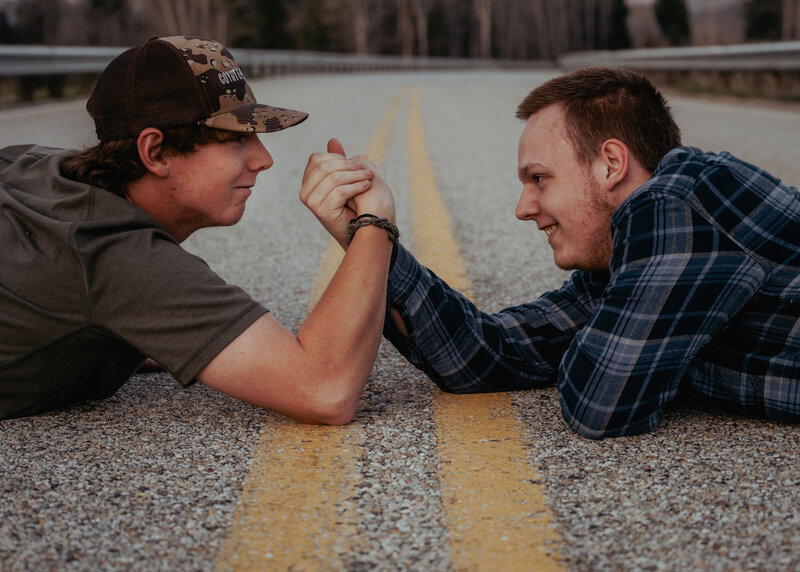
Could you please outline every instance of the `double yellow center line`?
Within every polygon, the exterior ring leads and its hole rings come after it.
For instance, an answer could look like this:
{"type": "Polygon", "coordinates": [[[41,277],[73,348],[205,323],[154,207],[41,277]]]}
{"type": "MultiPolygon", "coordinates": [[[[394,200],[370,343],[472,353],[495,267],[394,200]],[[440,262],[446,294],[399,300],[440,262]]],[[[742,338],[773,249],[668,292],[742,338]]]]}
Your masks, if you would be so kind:
{"type": "MultiPolygon", "coordinates": [[[[550,518],[536,470],[529,464],[523,443],[524,431],[514,414],[510,397],[505,393],[462,395],[441,393],[435,398],[434,411],[445,514],[451,541],[450,550],[454,570],[556,570],[561,568],[557,548],[558,538],[550,524],[550,518]]],[[[418,88],[411,95],[408,143],[413,232],[415,239],[415,256],[451,286],[470,297],[472,288],[449,221],[446,208],[437,188],[424,137],[418,88]]]]}
{"type": "MultiPolygon", "coordinates": [[[[305,426],[271,414],[258,445],[231,531],[218,560],[218,570],[345,570],[344,557],[358,553],[358,535],[353,506],[364,443],[363,428],[356,422],[344,427],[305,426]]],[[[553,528],[537,472],[527,459],[523,431],[507,394],[451,395],[440,393],[435,397],[434,412],[442,494],[453,570],[562,570],[558,538],[553,528]]],[[[471,287],[430,163],[421,120],[418,88],[410,96],[408,143],[412,228],[416,257],[454,287],[469,296],[471,287]]],[[[401,99],[394,98],[366,153],[381,164],[401,99]]],[[[309,308],[313,308],[342,258],[341,249],[332,240],[312,292],[309,308]]]]}

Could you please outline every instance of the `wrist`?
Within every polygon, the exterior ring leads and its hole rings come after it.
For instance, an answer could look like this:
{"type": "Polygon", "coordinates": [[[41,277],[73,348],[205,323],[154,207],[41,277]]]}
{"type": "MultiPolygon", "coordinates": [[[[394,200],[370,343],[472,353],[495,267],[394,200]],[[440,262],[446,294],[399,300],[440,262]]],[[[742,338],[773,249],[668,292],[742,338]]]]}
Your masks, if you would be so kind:
{"type": "Polygon", "coordinates": [[[357,210],[352,218],[356,218],[370,216],[387,219],[391,224],[396,224],[395,217],[395,213],[393,209],[388,209],[373,208],[369,209],[365,209],[357,210]]]}
{"type": "Polygon", "coordinates": [[[385,231],[390,242],[395,243],[399,240],[399,230],[395,224],[385,217],[381,217],[368,213],[364,213],[351,220],[348,226],[348,230],[346,244],[349,245],[358,230],[366,226],[373,226],[381,229],[385,231]]]}

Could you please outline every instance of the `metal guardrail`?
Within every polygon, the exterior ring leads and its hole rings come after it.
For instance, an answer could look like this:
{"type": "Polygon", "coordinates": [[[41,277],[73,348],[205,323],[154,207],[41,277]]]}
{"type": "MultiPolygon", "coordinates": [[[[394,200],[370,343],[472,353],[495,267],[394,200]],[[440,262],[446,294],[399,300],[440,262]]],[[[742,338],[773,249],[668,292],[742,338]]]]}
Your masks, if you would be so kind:
{"type": "MultiPolygon", "coordinates": [[[[237,62],[253,75],[267,75],[283,73],[320,73],[365,71],[406,71],[433,70],[535,68],[552,67],[554,63],[545,61],[504,60],[431,57],[427,58],[391,56],[363,56],[351,54],[244,49],[233,49],[237,62]]],[[[0,45],[0,77],[11,77],[100,73],[126,47],[88,47],[21,45],[0,45]]]]}
{"type": "MultiPolygon", "coordinates": [[[[737,45],[582,52],[565,54],[557,62],[429,57],[371,56],[317,52],[243,49],[233,49],[236,59],[251,78],[293,73],[329,73],[427,71],[494,69],[544,69],[558,67],[566,70],[597,65],[629,67],[645,73],[661,75],[660,81],[672,82],[691,75],[691,81],[701,86],[735,92],[773,97],[800,99],[800,41],[737,45]]],[[[0,45],[0,80],[16,85],[17,101],[32,99],[32,84],[45,81],[51,97],[61,97],[65,78],[97,75],[126,47],[99,47],[0,45]]]]}
{"type": "MultiPolygon", "coordinates": [[[[581,52],[565,54],[559,58],[558,65],[565,69],[599,65],[623,66],[635,69],[665,71],[800,71],[800,41],[757,44],[581,52]]],[[[461,58],[409,58],[397,56],[365,56],[316,52],[234,49],[236,60],[255,75],[304,72],[313,73],[359,71],[409,71],[414,70],[535,68],[550,67],[554,63],[542,61],[465,59],[461,58]]],[[[125,47],[89,47],[22,45],[0,45],[0,77],[83,74],[100,73],[125,47]]]]}
{"type": "Polygon", "coordinates": [[[106,67],[110,61],[125,49],[121,47],[81,47],[59,46],[21,45],[0,45],[0,76],[12,77],[36,75],[63,75],[91,73],[98,73],[106,67]]]}
{"type": "Polygon", "coordinates": [[[565,54],[559,60],[560,67],[567,70],[592,66],[616,66],[649,71],[715,71],[719,72],[732,71],[753,72],[776,71],[800,71],[800,41],[716,46],[640,49],[630,50],[581,52],[565,54]]]}

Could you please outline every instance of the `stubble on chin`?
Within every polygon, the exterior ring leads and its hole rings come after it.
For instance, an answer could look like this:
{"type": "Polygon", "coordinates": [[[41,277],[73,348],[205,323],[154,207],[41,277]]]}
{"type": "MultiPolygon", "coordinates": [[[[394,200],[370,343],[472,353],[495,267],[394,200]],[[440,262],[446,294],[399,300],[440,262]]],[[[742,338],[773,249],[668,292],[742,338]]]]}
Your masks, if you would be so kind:
{"type": "Polygon", "coordinates": [[[613,238],[611,232],[611,219],[615,208],[604,200],[599,184],[587,174],[587,183],[586,202],[584,206],[586,210],[586,226],[595,229],[587,241],[585,251],[577,253],[572,260],[567,259],[559,262],[559,257],[554,253],[555,265],[564,270],[572,271],[577,270],[590,272],[595,271],[609,271],[609,263],[613,248],[613,238]]]}

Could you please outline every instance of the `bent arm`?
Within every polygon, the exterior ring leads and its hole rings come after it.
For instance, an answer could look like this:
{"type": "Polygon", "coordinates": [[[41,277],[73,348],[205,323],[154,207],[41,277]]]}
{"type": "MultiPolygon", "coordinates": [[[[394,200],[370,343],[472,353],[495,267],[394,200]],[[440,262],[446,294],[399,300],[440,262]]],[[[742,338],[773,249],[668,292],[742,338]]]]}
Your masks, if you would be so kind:
{"type": "Polygon", "coordinates": [[[392,316],[385,321],[384,334],[409,361],[425,373],[444,391],[462,393],[505,391],[529,388],[555,382],[558,365],[572,339],[588,320],[607,279],[607,274],[574,273],[561,289],[547,293],[535,301],[506,309],[494,314],[483,313],[469,300],[451,288],[431,271],[418,263],[410,253],[398,244],[390,273],[388,297],[392,316]]]}
{"type": "Polygon", "coordinates": [[[198,376],[200,381],[225,393],[303,422],[341,424],[351,420],[374,362],[380,342],[386,307],[386,288],[392,245],[384,229],[373,226],[360,227],[349,246],[343,243],[348,221],[354,215],[369,213],[395,221],[394,201],[388,185],[370,169],[363,169],[364,161],[345,159],[339,141],[330,140],[327,152],[311,155],[305,171],[300,196],[322,223],[346,248],[344,259],[318,303],[295,336],[286,332],[271,315],[262,317],[217,356],[198,376]]]}
{"type": "Polygon", "coordinates": [[[287,331],[270,315],[262,316],[213,359],[198,375],[199,381],[226,394],[303,422],[330,424],[342,424],[351,420],[375,359],[380,341],[386,301],[386,282],[392,245],[383,229],[369,226],[359,229],[332,281],[296,336],[287,331]]]}

